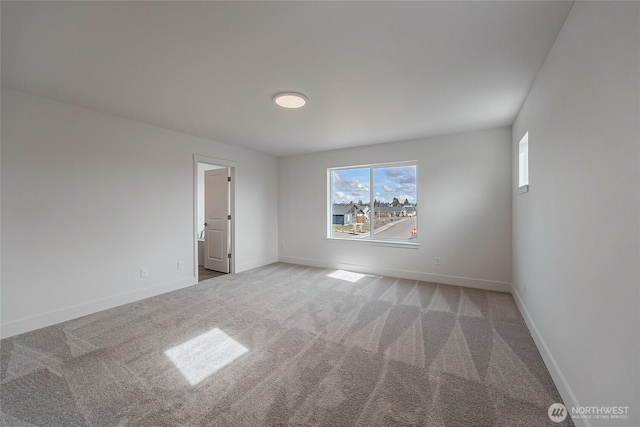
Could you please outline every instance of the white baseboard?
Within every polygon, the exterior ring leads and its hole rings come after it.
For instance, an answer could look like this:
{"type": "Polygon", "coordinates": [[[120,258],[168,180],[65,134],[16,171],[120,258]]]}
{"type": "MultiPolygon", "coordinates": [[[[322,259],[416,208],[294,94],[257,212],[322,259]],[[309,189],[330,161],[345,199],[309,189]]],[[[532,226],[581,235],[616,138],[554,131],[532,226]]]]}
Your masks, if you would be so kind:
{"type": "Polygon", "coordinates": [[[236,272],[238,273],[249,270],[267,265],[278,262],[279,258],[277,256],[271,257],[266,258],[256,261],[236,265],[236,272]]]}
{"type": "MultiPolygon", "coordinates": [[[[571,411],[571,407],[579,407],[581,406],[566,380],[549,349],[546,344],[518,293],[514,285],[511,292],[539,351],[554,382],[568,410],[571,411]]],[[[576,426],[592,427],[589,420],[580,418],[573,420],[576,426]]]]}
{"type": "Polygon", "coordinates": [[[80,304],[73,306],[13,321],[0,325],[0,336],[2,339],[77,318],[104,310],[112,308],[168,292],[191,286],[197,283],[197,277],[191,277],[172,282],[160,284],[137,290],[80,304]]]}
{"type": "Polygon", "coordinates": [[[511,283],[463,277],[436,274],[404,270],[392,269],[375,266],[340,263],[310,259],[286,256],[280,256],[278,261],[289,263],[325,268],[331,268],[347,270],[363,273],[368,273],[399,278],[459,286],[469,287],[486,290],[511,293],[511,283]]]}

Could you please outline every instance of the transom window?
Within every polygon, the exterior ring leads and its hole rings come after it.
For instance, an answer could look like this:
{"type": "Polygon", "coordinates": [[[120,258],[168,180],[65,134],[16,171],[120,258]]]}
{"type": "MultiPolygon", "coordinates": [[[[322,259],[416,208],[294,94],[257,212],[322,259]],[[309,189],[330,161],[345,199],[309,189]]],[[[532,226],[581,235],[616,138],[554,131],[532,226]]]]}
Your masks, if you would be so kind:
{"type": "Polygon", "coordinates": [[[328,169],[329,184],[328,229],[328,238],[393,241],[417,241],[417,216],[418,212],[417,189],[417,162],[400,163],[358,166],[328,169]]]}

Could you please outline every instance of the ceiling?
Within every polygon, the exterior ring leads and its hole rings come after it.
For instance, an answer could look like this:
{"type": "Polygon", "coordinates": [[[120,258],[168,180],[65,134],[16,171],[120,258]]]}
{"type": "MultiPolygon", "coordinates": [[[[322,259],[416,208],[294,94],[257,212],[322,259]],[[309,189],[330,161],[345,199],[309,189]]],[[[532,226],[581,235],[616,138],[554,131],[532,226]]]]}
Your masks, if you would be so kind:
{"type": "Polygon", "coordinates": [[[511,125],[571,8],[572,2],[535,1],[487,2],[1,2],[1,64],[2,86],[190,134],[279,156],[403,140],[511,125]],[[273,95],[282,91],[303,92],[310,100],[301,110],[287,110],[274,106],[273,95]]]}

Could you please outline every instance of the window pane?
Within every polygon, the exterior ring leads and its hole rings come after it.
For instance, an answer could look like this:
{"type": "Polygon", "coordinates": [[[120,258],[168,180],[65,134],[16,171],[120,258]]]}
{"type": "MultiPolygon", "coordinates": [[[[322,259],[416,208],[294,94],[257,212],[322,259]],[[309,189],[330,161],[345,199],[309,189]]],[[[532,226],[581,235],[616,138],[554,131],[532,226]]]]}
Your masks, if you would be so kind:
{"type": "Polygon", "coordinates": [[[529,185],[528,166],[528,131],[519,142],[519,186],[529,185]]]}
{"type": "Polygon", "coordinates": [[[396,240],[408,240],[417,238],[417,209],[416,174],[416,165],[410,166],[384,167],[374,168],[374,205],[373,226],[375,239],[396,240]]]}
{"type": "Polygon", "coordinates": [[[358,238],[368,238],[370,234],[370,226],[368,218],[370,199],[370,168],[365,168],[332,170],[331,174],[332,214],[331,237],[358,238]]]}

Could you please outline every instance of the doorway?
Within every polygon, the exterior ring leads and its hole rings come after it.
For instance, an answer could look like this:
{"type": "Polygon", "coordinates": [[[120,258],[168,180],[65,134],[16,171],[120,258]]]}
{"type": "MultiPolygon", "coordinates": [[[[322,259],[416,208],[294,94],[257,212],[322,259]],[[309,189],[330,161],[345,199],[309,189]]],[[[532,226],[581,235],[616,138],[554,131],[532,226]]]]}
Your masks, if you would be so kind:
{"type": "Polygon", "coordinates": [[[199,282],[222,274],[235,272],[235,162],[203,156],[194,155],[194,238],[194,272],[199,282]]]}

